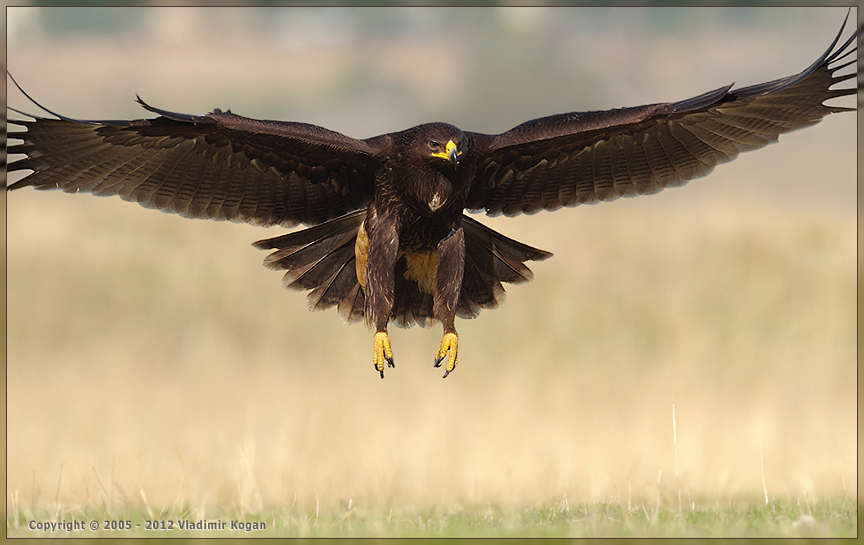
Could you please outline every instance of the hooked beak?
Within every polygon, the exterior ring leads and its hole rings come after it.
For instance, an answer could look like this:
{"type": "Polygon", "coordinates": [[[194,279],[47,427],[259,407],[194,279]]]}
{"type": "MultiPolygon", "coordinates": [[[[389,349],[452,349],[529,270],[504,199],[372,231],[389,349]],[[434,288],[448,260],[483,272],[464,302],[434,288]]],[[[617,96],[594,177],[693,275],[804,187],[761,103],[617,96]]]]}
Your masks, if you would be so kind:
{"type": "Polygon", "coordinates": [[[446,148],[446,153],[447,157],[453,165],[454,169],[456,168],[459,160],[458,157],[461,153],[457,148],[457,147],[452,141],[448,141],[446,148]]]}
{"type": "Polygon", "coordinates": [[[462,153],[462,151],[459,151],[456,144],[450,139],[447,144],[444,152],[431,153],[433,157],[437,157],[448,160],[453,164],[454,170],[459,162],[459,157],[462,153]]]}

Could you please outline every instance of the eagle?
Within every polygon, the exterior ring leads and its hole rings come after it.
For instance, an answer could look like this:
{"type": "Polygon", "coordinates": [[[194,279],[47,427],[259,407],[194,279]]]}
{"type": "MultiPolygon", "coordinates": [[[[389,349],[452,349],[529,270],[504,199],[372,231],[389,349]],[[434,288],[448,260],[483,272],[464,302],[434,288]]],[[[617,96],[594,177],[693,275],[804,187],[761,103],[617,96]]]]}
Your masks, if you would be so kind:
{"type": "Polygon", "coordinates": [[[312,124],[252,119],[218,109],[201,116],[158,109],[135,97],[142,107],[157,117],[131,120],[78,120],[58,114],[37,103],[8,75],[24,95],[51,118],[8,108],[26,119],[9,119],[10,124],[24,128],[7,136],[21,142],[8,147],[8,153],[25,156],[9,163],[8,171],[32,171],[7,189],[29,187],[113,196],[186,217],[306,228],[253,243],[258,248],[272,251],[263,262],[268,268],[284,271],[283,286],[306,292],[311,311],[335,307],[343,322],[365,322],[374,332],[372,361],[378,375],[396,364],[387,330],[391,323],[401,327],[441,325],[443,335],[433,361],[448,376],[458,365],[458,338],[454,318],[472,318],[503,303],[504,283],[520,284],[534,277],[525,262],[547,259],[552,254],[501,235],[465,213],[512,216],[656,193],[710,173],[716,165],[777,141],[780,134],[812,125],[827,115],[856,109],[824,103],[828,100],[857,93],[855,87],[834,87],[857,76],[841,70],[855,63],[856,33],[841,43],[845,23],[827,50],[801,73],[740,89],[728,85],[685,100],[602,111],[573,112],[531,120],[500,134],[484,134],[437,122],[360,140],[312,124]]]}

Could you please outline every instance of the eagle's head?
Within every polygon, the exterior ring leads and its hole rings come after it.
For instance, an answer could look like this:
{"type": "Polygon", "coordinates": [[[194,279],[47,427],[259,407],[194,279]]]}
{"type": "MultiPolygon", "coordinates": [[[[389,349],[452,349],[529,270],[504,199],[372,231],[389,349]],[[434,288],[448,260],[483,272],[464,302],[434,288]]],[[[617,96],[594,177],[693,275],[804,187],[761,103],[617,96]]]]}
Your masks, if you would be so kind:
{"type": "Polygon", "coordinates": [[[464,133],[456,127],[445,123],[431,123],[415,127],[406,132],[408,148],[404,151],[425,163],[430,164],[439,170],[450,169],[454,170],[458,168],[458,164],[464,159],[468,146],[468,139],[464,133]]]}

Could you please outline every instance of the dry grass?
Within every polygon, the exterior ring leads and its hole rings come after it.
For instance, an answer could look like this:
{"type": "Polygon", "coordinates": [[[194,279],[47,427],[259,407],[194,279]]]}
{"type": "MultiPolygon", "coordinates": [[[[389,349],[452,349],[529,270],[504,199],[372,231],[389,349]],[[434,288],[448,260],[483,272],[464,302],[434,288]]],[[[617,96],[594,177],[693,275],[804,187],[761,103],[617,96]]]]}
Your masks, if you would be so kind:
{"type": "MultiPolygon", "coordinates": [[[[817,501],[844,496],[856,480],[854,219],[790,219],[781,215],[753,220],[720,211],[728,202],[669,217],[647,209],[637,217],[615,214],[573,221],[606,234],[537,266],[534,284],[511,289],[507,307],[462,325],[461,366],[444,382],[430,365],[439,331],[394,331],[397,367],[381,382],[368,360],[371,337],[362,327],[345,327],[331,314],[308,314],[299,294],[284,293],[247,243],[258,235],[243,226],[188,222],[97,199],[21,193],[10,210],[9,271],[8,492],[34,510],[57,501],[69,510],[88,506],[114,510],[142,509],[142,490],[153,512],[189,509],[201,516],[229,505],[244,515],[286,504],[308,513],[320,502],[329,514],[349,501],[371,512],[492,504],[511,510],[567,497],[576,502],[625,501],[632,505],[677,509],[694,501],[725,504],[762,496],[761,445],[764,449],[764,477],[770,499],[817,501]],[[671,415],[672,402],[676,408],[678,475],[671,415]],[[657,237],[638,226],[645,221],[671,237],[657,237]],[[33,224],[36,208],[52,220],[33,224]]],[[[529,243],[545,237],[525,232],[529,243]]]]}
{"type": "Polygon", "coordinates": [[[460,325],[460,367],[445,381],[431,363],[441,335],[437,329],[392,332],[397,367],[381,381],[371,366],[371,335],[361,327],[340,325],[335,313],[308,313],[301,295],[280,290],[278,276],[259,265],[265,254],[249,244],[275,233],[243,225],[188,221],[109,199],[23,191],[8,196],[7,271],[7,527],[12,535],[32,535],[18,526],[24,517],[114,516],[235,517],[279,522],[289,535],[357,534],[471,534],[486,521],[490,533],[590,535],[699,532],[701,515],[715,522],[713,535],[855,534],[856,452],[856,216],[844,195],[854,195],[853,128],[832,120],[718,169],[711,178],[660,196],[519,219],[483,221],[518,239],[556,253],[550,261],[534,264],[535,282],[509,289],[506,307],[460,325]],[[753,507],[764,526],[737,526],[728,519],[753,507]],[[685,526],[650,526],[690,514],[685,526]],[[313,515],[327,522],[327,532],[312,527],[313,515]],[[775,190],[774,179],[789,183],[783,196],[775,190]],[[839,515],[840,530],[828,523],[839,515]]]}

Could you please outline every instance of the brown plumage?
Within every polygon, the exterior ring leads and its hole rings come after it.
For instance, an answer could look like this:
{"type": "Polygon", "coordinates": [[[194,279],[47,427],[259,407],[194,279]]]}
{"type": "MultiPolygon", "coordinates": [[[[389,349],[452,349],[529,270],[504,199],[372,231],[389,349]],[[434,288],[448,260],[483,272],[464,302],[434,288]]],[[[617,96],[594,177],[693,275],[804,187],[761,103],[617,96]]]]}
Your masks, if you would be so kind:
{"type": "Polygon", "coordinates": [[[509,216],[653,193],[709,173],[716,165],[776,141],[779,134],[811,125],[830,113],[851,109],[823,104],[828,99],[855,94],[855,88],[835,88],[856,74],[835,75],[853,62],[855,34],[838,46],[842,30],[827,51],[808,68],[793,76],[740,89],[720,88],[687,100],[617,110],[563,114],[530,121],[497,136],[464,131],[444,123],[427,124],[361,141],[309,124],[248,119],[219,109],[202,117],[164,111],[139,102],[158,117],[128,121],[81,121],[51,113],[56,119],[26,115],[33,120],[9,120],[26,130],[8,135],[22,141],[7,151],[27,156],[10,164],[8,169],[34,171],[11,186],[111,195],[182,216],[291,227],[302,223],[310,228],[254,243],[259,248],[276,250],[264,260],[267,267],[286,271],[283,283],[291,289],[309,290],[308,305],[313,311],[334,307],[346,322],[364,321],[375,329],[373,362],[380,375],[394,360],[386,330],[390,322],[402,327],[442,323],[444,337],[434,360],[437,367],[447,358],[445,377],[456,367],[458,344],[454,317],[473,318],[483,309],[499,307],[504,297],[503,283],[527,282],[533,275],[524,262],[548,258],[551,254],[509,239],[466,216],[465,211],[509,216]]]}

